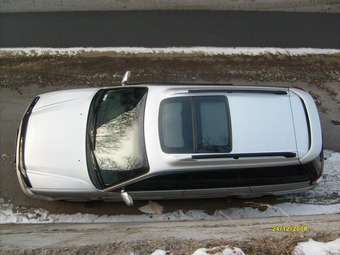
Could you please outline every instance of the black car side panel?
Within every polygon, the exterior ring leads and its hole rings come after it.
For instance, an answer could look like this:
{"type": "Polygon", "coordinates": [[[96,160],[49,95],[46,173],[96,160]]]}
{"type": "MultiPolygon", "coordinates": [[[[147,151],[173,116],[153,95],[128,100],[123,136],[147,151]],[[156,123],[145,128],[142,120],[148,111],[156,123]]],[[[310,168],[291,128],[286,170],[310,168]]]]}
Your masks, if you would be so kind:
{"type": "Polygon", "coordinates": [[[305,165],[299,165],[301,164],[286,166],[253,168],[209,170],[177,172],[169,173],[151,177],[149,178],[130,185],[126,187],[125,191],[146,191],[169,190],[207,189],[220,188],[237,187],[256,186],[267,185],[284,184],[302,182],[308,181],[313,182],[321,175],[322,166],[318,162],[319,158],[305,165]]]}

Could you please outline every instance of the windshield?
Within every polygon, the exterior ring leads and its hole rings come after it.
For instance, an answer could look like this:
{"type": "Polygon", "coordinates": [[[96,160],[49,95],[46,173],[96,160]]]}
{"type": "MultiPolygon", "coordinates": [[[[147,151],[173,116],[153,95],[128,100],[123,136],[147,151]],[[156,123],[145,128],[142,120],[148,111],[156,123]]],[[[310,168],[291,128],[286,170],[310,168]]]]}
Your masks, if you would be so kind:
{"type": "Polygon", "coordinates": [[[92,102],[89,115],[88,128],[88,145],[87,149],[89,168],[91,178],[96,186],[102,188],[118,184],[147,172],[148,168],[144,143],[143,128],[144,106],[147,92],[147,88],[133,88],[123,88],[106,90],[102,90],[98,92],[92,102]]]}

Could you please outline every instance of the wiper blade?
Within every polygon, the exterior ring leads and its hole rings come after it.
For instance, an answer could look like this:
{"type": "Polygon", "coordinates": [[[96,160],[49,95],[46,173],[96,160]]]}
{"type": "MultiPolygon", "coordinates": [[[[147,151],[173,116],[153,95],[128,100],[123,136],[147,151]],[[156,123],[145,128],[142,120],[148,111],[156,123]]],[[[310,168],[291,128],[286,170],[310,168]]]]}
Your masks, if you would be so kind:
{"type": "Polygon", "coordinates": [[[93,151],[91,149],[91,157],[93,164],[93,168],[95,171],[99,171],[99,168],[98,163],[95,156],[93,151]]]}
{"type": "Polygon", "coordinates": [[[90,149],[91,158],[93,163],[94,163],[95,167],[95,168],[99,168],[98,167],[97,161],[94,154],[93,144],[93,140],[91,136],[91,130],[88,135],[89,137],[88,141],[90,149]]]}
{"type": "MultiPolygon", "coordinates": [[[[99,183],[103,188],[105,186],[104,182],[100,173],[99,165],[93,150],[92,149],[88,150],[90,151],[90,155],[92,163],[92,169],[93,169],[99,183]]],[[[90,147],[92,147],[92,143],[89,139],[90,147]]]]}
{"type": "Polygon", "coordinates": [[[96,135],[97,131],[96,129],[97,117],[97,113],[99,109],[99,105],[100,106],[99,102],[102,98],[102,96],[101,95],[97,101],[96,102],[93,111],[92,115],[92,119],[90,129],[90,130],[91,149],[94,150],[95,150],[96,146],[96,135]]]}

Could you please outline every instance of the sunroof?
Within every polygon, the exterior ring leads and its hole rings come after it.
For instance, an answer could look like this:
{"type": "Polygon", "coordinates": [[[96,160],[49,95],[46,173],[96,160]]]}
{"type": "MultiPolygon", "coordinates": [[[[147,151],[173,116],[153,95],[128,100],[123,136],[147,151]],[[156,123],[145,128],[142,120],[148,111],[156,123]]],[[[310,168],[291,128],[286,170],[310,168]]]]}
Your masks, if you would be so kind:
{"type": "Polygon", "coordinates": [[[227,97],[222,96],[187,96],[183,97],[176,97],[163,100],[160,107],[159,124],[160,138],[162,150],[167,153],[223,153],[231,151],[231,139],[230,120],[227,97]]]}

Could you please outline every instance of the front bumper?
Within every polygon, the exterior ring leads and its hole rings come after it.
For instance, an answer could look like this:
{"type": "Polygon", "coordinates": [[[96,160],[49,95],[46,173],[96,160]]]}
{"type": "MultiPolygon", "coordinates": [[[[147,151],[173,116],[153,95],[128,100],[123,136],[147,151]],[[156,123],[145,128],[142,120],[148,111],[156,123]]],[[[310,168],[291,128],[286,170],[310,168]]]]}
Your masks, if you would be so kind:
{"type": "Polygon", "coordinates": [[[35,97],[31,104],[30,104],[26,110],[24,115],[20,123],[17,134],[16,158],[16,170],[20,186],[23,191],[27,196],[32,197],[34,196],[33,192],[30,191],[30,188],[32,188],[32,186],[27,175],[24,157],[25,139],[26,132],[29,119],[29,118],[34,107],[38,101],[40,97],[35,97]]]}

